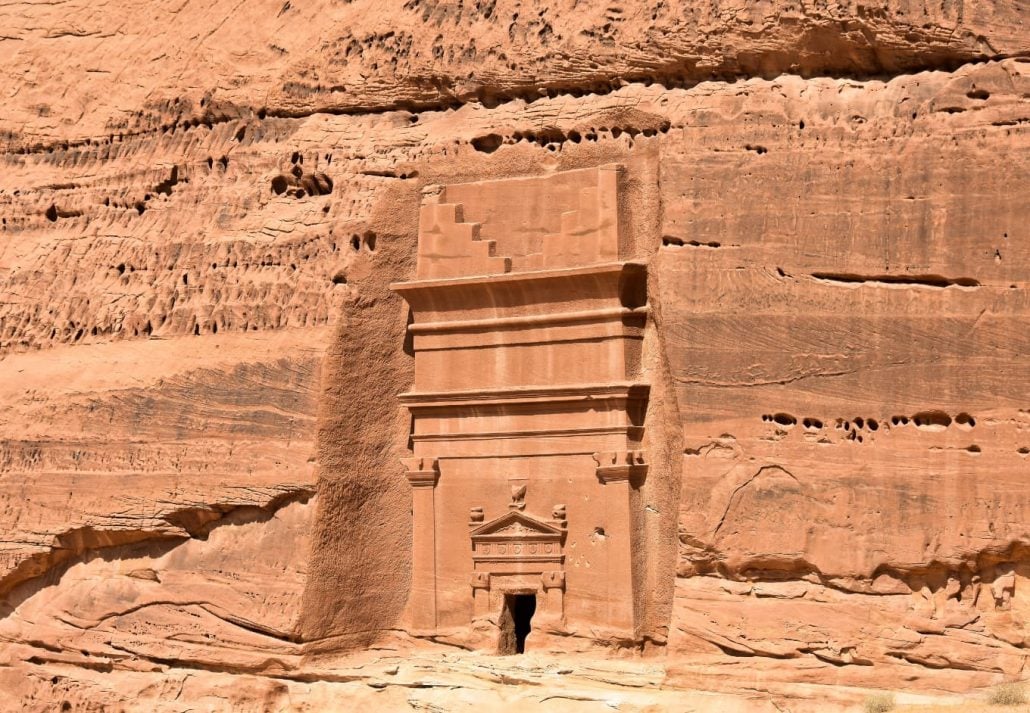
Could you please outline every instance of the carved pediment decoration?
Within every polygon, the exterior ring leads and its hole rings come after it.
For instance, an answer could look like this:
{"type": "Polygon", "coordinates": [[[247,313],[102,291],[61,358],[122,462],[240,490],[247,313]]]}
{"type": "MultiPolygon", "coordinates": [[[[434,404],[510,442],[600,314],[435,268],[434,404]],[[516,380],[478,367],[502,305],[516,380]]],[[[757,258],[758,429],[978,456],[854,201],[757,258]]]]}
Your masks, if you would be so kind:
{"type": "Polygon", "coordinates": [[[510,511],[503,515],[477,527],[471,533],[473,540],[525,538],[529,537],[551,539],[560,539],[565,534],[561,528],[520,511],[510,511]]]}
{"type": "Polygon", "coordinates": [[[474,561],[480,565],[487,563],[520,563],[524,565],[535,563],[545,568],[560,567],[563,560],[563,544],[566,532],[565,513],[564,506],[555,506],[553,520],[545,520],[519,510],[512,510],[487,522],[481,521],[482,508],[473,508],[470,514],[471,537],[474,561]]]}

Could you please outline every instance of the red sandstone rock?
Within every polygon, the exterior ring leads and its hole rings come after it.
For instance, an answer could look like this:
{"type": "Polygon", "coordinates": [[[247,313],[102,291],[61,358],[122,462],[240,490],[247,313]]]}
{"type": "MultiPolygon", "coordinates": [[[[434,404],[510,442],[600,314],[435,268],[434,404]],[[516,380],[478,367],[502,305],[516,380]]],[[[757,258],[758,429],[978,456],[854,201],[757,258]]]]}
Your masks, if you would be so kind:
{"type": "Polygon", "coordinates": [[[914,704],[1026,676],[1030,626],[1030,419],[1027,321],[1030,74],[1026,8],[1019,3],[782,7],[723,4],[375,3],[13,5],[1,9],[0,360],[0,683],[6,709],[289,710],[516,707],[820,711],[859,703],[869,689],[891,689],[914,704]]]}

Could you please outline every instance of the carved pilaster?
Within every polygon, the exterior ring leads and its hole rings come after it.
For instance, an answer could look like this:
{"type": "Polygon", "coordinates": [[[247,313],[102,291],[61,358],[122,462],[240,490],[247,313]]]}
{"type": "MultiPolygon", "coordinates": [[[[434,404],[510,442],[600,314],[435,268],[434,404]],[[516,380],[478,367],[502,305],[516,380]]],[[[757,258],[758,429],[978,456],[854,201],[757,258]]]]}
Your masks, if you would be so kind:
{"type": "Polygon", "coordinates": [[[647,467],[643,451],[628,451],[612,451],[595,453],[593,457],[597,464],[596,475],[602,485],[603,529],[606,534],[604,553],[606,559],[605,570],[608,575],[605,602],[607,625],[625,631],[634,631],[634,618],[631,487],[637,485],[646,474],[647,467]]]}
{"type": "Polygon", "coordinates": [[[435,488],[439,478],[439,462],[436,458],[413,457],[401,459],[407,470],[406,476],[412,488],[413,538],[413,553],[412,592],[419,605],[413,609],[413,624],[416,628],[428,631],[436,630],[437,622],[436,561],[435,488]]]}

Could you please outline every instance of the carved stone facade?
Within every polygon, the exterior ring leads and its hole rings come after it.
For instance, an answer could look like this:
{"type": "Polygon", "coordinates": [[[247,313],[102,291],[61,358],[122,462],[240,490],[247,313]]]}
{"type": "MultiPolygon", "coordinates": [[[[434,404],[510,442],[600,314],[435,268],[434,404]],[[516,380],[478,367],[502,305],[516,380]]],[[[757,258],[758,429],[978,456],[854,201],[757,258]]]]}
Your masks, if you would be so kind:
{"type": "Polygon", "coordinates": [[[499,621],[507,596],[535,596],[532,645],[543,642],[549,632],[566,634],[588,629],[624,639],[635,637],[640,623],[633,608],[643,584],[633,578],[642,543],[636,541],[632,491],[647,475],[642,433],[650,388],[641,371],[642,344],[648,316],[645,267],[623,258],[626,250],[620,243],[620,166],[607,166],[537,177],[428,188],[421,211],[417,280],[392,286],[406,299],[414,315],[409,330],[415,353],[415,388],[400,398],[411,411],[414,457],[406,464],[413,489],[414,571],[410,609],[415,629],[425,632],[488,632],[499,621]]]}

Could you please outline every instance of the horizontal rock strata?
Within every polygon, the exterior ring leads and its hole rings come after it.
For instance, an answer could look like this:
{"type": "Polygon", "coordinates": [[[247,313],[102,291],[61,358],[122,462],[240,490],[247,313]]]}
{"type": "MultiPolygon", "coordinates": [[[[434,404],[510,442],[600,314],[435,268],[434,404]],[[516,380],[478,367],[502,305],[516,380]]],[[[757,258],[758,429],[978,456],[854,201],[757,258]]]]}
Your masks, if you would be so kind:
{"type": "Polygon", "coordinates": [[[855,703],[857,692],[826,693],[826,684],[959,693],[1026,674],[1030,602],[1030,407],[1027,363],[1030,75],[1026,9],[1019,2],[773,6],[745,4],[443,3],[412,0],[386,12],[376,2],[171,5],[16,5],[0,9],[0,49],[7,70],[0,121],[0,395],[0,686],[39,711],[62,705],[203,705],[280,710],[303,698],[316,708],[353,683],[437,705],[425,681],[474,681],[477,692],[521,673],[464,670],[432,643],[407,638],[412,499],[400,464],[411,425],[395,397],[413,383],[406,307],[388,285],[413,278],[419,203],[426,186],[526,176],[618,163],[626,167],[633,251],[647,266],[652,311],[645,346],[653,387],[647,427],[664,438],[671,477],[644,486],[640,506],[656,514],[653,612],[632,651],[647,652],[631,673],[582,674],[612,641],[582,630],[566,642],[578,680],[559,705],[596,705],[596,690],[646,689],[671,705],[697,688],[753,697],[757,670],[764,698],[855,703]],[[430,652],[417,675],[390,660],[369,680],[326,657],[371,645],[430,652]]]}

